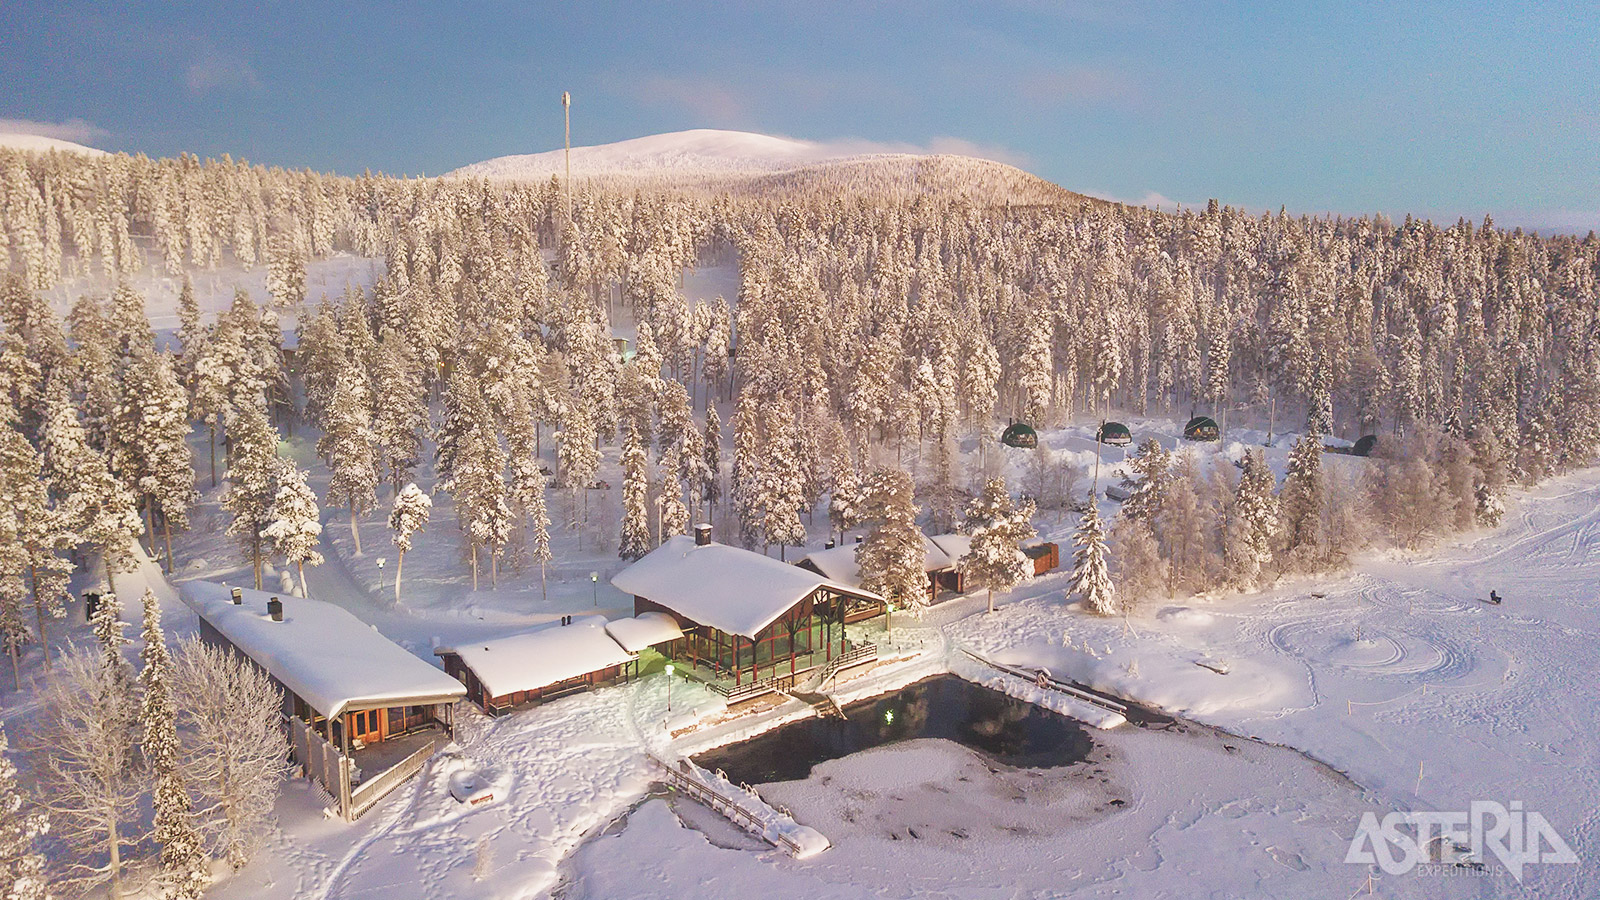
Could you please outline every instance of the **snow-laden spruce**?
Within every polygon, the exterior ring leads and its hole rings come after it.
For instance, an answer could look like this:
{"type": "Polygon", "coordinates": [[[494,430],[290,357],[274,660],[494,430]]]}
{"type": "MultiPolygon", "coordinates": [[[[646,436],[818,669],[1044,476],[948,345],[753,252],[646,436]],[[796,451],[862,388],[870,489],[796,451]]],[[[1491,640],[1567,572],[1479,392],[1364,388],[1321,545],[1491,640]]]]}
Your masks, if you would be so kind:
{"type": "Polygon", "coordinates": [[[166,896],[178,900],[198,900],[209,880],[201,837],[195,826],[192,804],[181,763],[176,710],[173,696],[171,660],[160,621],[159,599],[148,588],[142,598],[144,623],[139,682],[142,689],[139,714],[141,754],[150,777],[154,780],[152,838],[159,847],[160,876],[166,896]]]}
{"type": "Polygon", "coordinates": [[[396,494],[389,521],[389,527],[392,533],[392,542],[397,550],[397,560],[395,574],[395,600],[397,604],[401,601],[402,591],[401,585],[405,555],[413,547],[413,536],[421,531],[430,519],[433,505],[432,499],[413,482],[408,484],[396,494]]]}
{"type": "Polygon", "coordinates": [[[305,579],[305,565],[317,566],[323,564],[323,557],[317,549],[321,536],[320,510],[314,493],[306,483],[306,474],[291,461],[284,459],[278,479],[278,487],[268,514],[269,522],[262,531],[262,535],[276,553],[297,570],[301,598],[309,595],[305,579]]]}
{"type": "Polygon", "coordinates": [[[1033,575],[1033,563],[1020,549],[1023,543],[1037,535],[1031,523],[1035,509],[1033,502],[1014,503],[1002,478],[993,478],[986,481],[982,492],[970,502],[966,510],[963,531],[971,537],[970,549],[958,562],[961,571],[986,589],[989,612],[994,610],[994,592],[1007,590],[1033,575]]]}
{"type": "Polygon", "coordinates": [[[1079,526],[1074,535],[1074,566],[1068,591],[1069,595],[1077,595],[1087,609],[1100,615],[1115,615],[1118,611],[1115,596],[1115,589],[1109,573],[1105,530],[1098,511],[1097,498],[1091,493],[1079,526]]]}

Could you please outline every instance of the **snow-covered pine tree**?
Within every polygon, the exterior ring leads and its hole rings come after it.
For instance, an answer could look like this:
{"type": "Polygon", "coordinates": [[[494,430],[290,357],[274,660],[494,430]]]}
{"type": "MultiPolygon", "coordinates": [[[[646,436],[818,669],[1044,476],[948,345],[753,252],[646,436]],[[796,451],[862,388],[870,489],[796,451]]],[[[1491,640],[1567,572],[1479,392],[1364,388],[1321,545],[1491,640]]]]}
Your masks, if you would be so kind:
{"type": "Polygon", "coordinates": [[[863,588],[881,595],[891,604],[920,616],[927,608],[929,601],[929,584],[924,566],[926,557],[926,538],[916,524],[917,509],[914,500],[912,478],[905,470],[884,468],[872,471],[865,484],[862,521],[868,524],[868,533],[855,551],[863,588]]]}
{"type": "Polygon", "coordinates": [[[1472,460],[1476,475],[1474,483],[1475,514],[1478,524],[1485,527],[1498,527],[1505,512],[1503,498],[1505,486],[1509,478],[1506,454],[1493,428],[1476,422],[1469,432],[1469,441],[1472,451],[1472,460]]]}
{"type": "Polygon", "coordinates": [[[413,482],[408,484],[397,493],[389,520],[393,543],[397,549],[397,562],[395,574],[395,598],[397,605],[401,598],[401,582],[405,555],[413,546],[413,535],[421,531],[430,518],[433,504],[431,498],[413,482]]]}
{"type": "Polygon", "coordinates": [[[418,463],[421,446],[421,435],[427,424],[428,412],[423,374],[415,354],[406,338],[397,331],[385,329],[376,351],[373,377],[375,396],[372,429],[379,460],[386,469],[394,491],[398,492],[418,463]]]}
{"type": "Polygon", "coordinates": [[[159,601],[152,590],[147,589],[142,599],[144,617],[142,667],[139,677],[142,690],[139,718],[142,734],[140,745],[145,765],[154,781],[152,837],[160,848],[160,870],[166,896],[178,900],[198,900],[209,879],[201,838],[195,826],[193,809],[181,765],[177,728],[177,715],[172,693],[172,666],[160,620],[159,601]]]}
{"type": "Polygon", "coordinates": [[[1230,573],[1237,582],[1246,586],[1253,585],[1264,567],[1271,562],[1273,542],[1278,532],[1278,499],[1275,493],[1275,479],[1260,449],[1247,450],[1243,463],[1243,473],[1235,493],[1234,515],[1230,518],[1226,544],[1226,556],[1230,573]]]}
{"type": "Polygon", "coordinates": [[[1129,495],[1123,503],[1119,517],[1134,519],[1153,519],[1158,513],[1170,482],[1171,454],[1163,448],[1155,438],[1148,438],[1140,444],[1137,454],[1129,460],[1130,471],[1122,485],[1129,495]]]}
{"type": "Polygon", "coordinates": [[[362,553],[359,529],[359,518],[376,504],[376,487],[379,479],[375,458],[370,399],[365,383],[366,378],[352,362],[339,376],[327,413],[324,433],[317,443],[317,453],[329,461],[330,477],[326,494],[329,503],[348,507],[355,556],[362,553]]]}
{"type": "Polygon", "coordinates": [[[172,686],[183,732],[183,767],[196,800],[210,851],[237,869],[245,865],[271,828],[275,797],[289,770],[289,745],[284,729],[282,694],[265,672],[241,654],[191,638],[180,645],[174,661],[172,686]]]}
{"type": "Polygon", "coordinates": [[[277,493],[277,479],[281,471],[281,464],[277,455],[278,434],[268,422],[264,410],[251,406],[232,413],[228,425],[232,446],[227,474],[228,485],[222,496],[222,507],[234,515],[225,533],[239,539],[252,564],[255,589],[261,589],[263,557],[265,546],[264,529],[271,523],[271,509],[277,493]]]}
{"type": "Polygon", "coordinates": [[[196,368],[209,335],[208,329],[203,325],[200,307],[196,297],[191,279],[185,275],[180,290],[178,300],[179,327],[177,334],[179,345],[176,370],[192,411],[194,402],[196,368]]]}
{"type": "Polygon", "coordinates": [[[324,560],[317,548],[322,531],[319,509],[314,492],[306,483],[306,474],[291,461],[284,460],[277,481],[278,487],[268,514],[269,521],[261,533],[275,552],[296,569],[302,598],[309,595],[304,572],[305,565],[319,566],[324,560]]]}
{"type": "Polygon", "coordinates": [[[648,488],[647,459],[638,433],[632,427],[625,429],[622,450],[622,522],[619,555],[622,559],[637,560],[649,552],[650,544],[647,499],[648,488]]]}
{"type": "Polygon", "coordinates": [[[57,496],[56,512],[62,518],[63,530],[79,542],[87,544],[101,555],[110,589],[115,590],[115,575],[132,568],[131,543],[143,532],[133,495],[109,468],[106,457],[90,445],[62,384],[58,381],[49,390],[44,440],[46,476],[57,496]]]}
{"type": "Polygon", "coordinates": [[[1074,566],[1068,593],[1077,595],[1089,611],[1102,615],[1115,615],[1118,611],[1114,586],[1109,574],[1105,530],[1099,514],[1095,495],[1091,494],[1078,529],[1074,532],[1074,566]]]}
{"type": "Polygon", "coordinates": [[[828,513],[832,527],[838,531],[841,545],[845,540],[846,532],[859,524],[862,510],[864,485],[856,467],[845,458],[835,472],[829,500],[828,513]]]}
{"type": "Polygon", "coordinates": [[[721,420],[714,402],[708,401],[702,449],[704,466],[701,471],[705,480],[701,487],[700,495],[706,504],[707,522],[712,521],[712,513],[722,496],[721,447],[721,420]]]}
{"type": "MultiPolygon", "coordinates": [[[[0,490],[8,515],[9,536],[24,555],[5,564],[20,578],[25,575],[31,583],[35,616],[35,635],[48,668],[50,657],[46,629],[46,620],[64,618],[65,609],[62,603],[69,575],[74,567],[56,552],[76,542],[62,530],[65,523],[51,506],[48,485],[43,477],[41,458],[24,436],[9,423],[0,420],[0,490]]],[[[22,637],[13,621],[5,626],[6,640],[22,637]]]]}
{"type": "Polygon", "coordinates": [[[136,353],[128,368],[124,423],[134,437],[132,444],[138,488],[144,499],[147,532],[154,552],[156,517],[158,512],[164,537],[166,571],[172,572],[172,530],[187,528],[189,510],[197,498],[192,453],[188,444],[190,428],[187,415],[187,401],[174,369],[171,355],[146,351],[136,353]]]}
{"type": "Polygon", "coordinates": [[[658,467],[660,482],[658,500],[659,510],[660,536],[663,541],[673,536],[688,533],[690,511],[683,498],[680,456],[681,447],[675,444],[667,450],[658,467]]]}
{"type": "Polygon", "coordinates": [[[981,493],[970,502],[965,512],[963,531],[972,536],[969,550],[958,562],[961,571],[986,588],[989,612],[994,610],[993,598],[995,590],[1008,590],[1033,575],[1033,563],[1021,550],[1021,544],[1037,535],[1031,523],[1035,508],[1031,501],[1018,505],[1013,502],[1002,477],[987,480],[981,493]]]}
{"type": "Polygon", "coordinates": [[[331,403],[338,377],[349,364],[345,339],[339,327],[339,320],[330,301],[325,296],[312,313],[302,315],[298,328],[299,359],[305,398],[304,414],[308,421],[320,427],[326,427],[327,411],[331,403]]]}
{"type": "Polygon", "coordinates": [[[437,485],[455,498],[458,523],[468,538],[474,586],[477,590],[480,548],[490,550],[492,584],[497,584],[498,559],[510,538],[511,512],[508,504],[505,478],[506,456],[494,427],[493,416],[488,403],[474,382],[458,370],[448,392],[452,400],[445,420],[445,432],[440,441],[440,468],[443,476],[437,485]]]}
{"type": "Polygon", "coordinates": [[[50,895],[45,856],[37,848],[36,841],[48,831],[49,821],[46,811],[32,807],[17,780],[17,768],[6,755],[9,745],[4,730],[0,726],[0,896],[12,900],[49,900],[50,895]]]}
{"type": "Polygon", "coordinates": [[[1325,487],[1322,469],[1322,443],[1319,435],[1305,434],[1297,441],[1290,453],[1286,475],[1279,497],[1281,545],[1287,558],[1301,565],[1317,565],[1320,561],[1322,542],[1322,520],[1325,503],[1325,487]]]}

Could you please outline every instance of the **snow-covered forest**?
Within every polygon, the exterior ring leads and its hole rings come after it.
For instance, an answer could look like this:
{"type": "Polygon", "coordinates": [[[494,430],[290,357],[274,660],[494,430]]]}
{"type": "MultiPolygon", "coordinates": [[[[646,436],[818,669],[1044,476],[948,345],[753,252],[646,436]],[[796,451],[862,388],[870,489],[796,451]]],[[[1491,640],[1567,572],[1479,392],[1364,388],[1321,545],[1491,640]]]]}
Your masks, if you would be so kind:
{"type": "MultiPolygon", "coordinates": [[[[1513,233],[1483,224],[1255,215],[1218,205],[1172,213],[1099,202],[987,206],[935,192],[900,201],[790,180],[734,196],[586,185],[569,198],[560,183],[322,175],[233,162],[0,151],[0,380],[10,404],[0,430],[0,478],[8,500],[0,530],[0,630],[14,673],[48,644],[74,572],[93,572],[112,596],[139,540],[168,565],[201,491],[218,487],[238,553],[260,588],[265,566],[316,567],[327,509],[361,554],[361,521],[390,522],[400,594],[407,550],[430,529],[459,528],[473,589],[552,562],[552,532],[575,534],[629,560],[708,518],[728,540],[781,555],[808,542],[811,521],[868,533],[860,555],[865,585],[915,609],[925,604],[915,529],[974,533],[972,568],[1003,589],[1026,575],[1011,564],[1034,503],[1084,511],[1073,588],[1096,613],[1225,584],[1253,588],[1283,573],[1333,569],[1363,546],[1411,547],[1500,519],[1505,491],[1590,462],[1600,443],[1600,239],[1513,233]],[[1012,506],[996,439],[1008,421],[1058,427],[1115,416],[1193,416],[1299,435],[1281,482],[1257,450],[1221,467],[1149,440],[1119,471],[1128,500],[1104,523],[1085,473],[1040,450],[1012,506]],[[265,270],[267,291],[209,315],[192,279],[219,266],[265,270]],[[307,264],[341,255],[380,261],[376,280],[310,297],[307,264]],[[607,453],[620,461],[621,522],[599,528],[588,496],[607,453]],[[1323,465],[1324,438],[1379,437],[1379,454],[1360,473],[1323,465]],[[176,331],[156,333],[140,286],[158,276],[180,282],[176,331]],[[681,289],[686,271],[734,266],[735,295],[692,302],[681,289]],[[307,426],[317,433],[318,488],[280,443],[307,426]],[[448,522],[414,481],[425,469],[451,503],[448,522]]],[[[69,693],[44,698],[59,735],[75,731],[82,758],[119,754],[60,776],[76,788],[47,807],[97,862],[56,876],[116,878],[125,818],[152,828],[173,891],[198,891],[200,853],[243,862],[258,830],[260,784],[226,786],[196,802],[186,798],[223,760],[263,758],[261,734],[180,746],[172,697],[223,678],[245,709],[272,709],[263,689],[192,647],[167,660],[157,614],[147,601],[144,675],[123,670],[116,602],[106,600],[95,628],[100,647],[56,660],[72,683],[110,699],[85,709],[69,693]]],[[[7,884],[43,884],[38,858],[6,869],[7,884]]],[[[25,846],[35,823],[5,820],[0,843],[25,846]]]]}

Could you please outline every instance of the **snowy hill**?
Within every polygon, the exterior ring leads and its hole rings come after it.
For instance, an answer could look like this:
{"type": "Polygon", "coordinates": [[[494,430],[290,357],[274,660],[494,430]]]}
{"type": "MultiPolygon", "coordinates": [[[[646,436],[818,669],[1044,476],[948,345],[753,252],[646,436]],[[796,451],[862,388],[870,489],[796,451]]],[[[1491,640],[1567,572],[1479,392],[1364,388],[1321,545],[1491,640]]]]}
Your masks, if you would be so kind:
{"type": "MultiPolygon", "coordinates": [[[[574,179],[743,194],[774,195],[810,189],[873,195],[938,194],[959,195],[975,202],[1026,204],[1080,202],[1088,199],[1007,164],[975,157],[907,152],[864,152],[862,145],[823,143],[737,131],[697,129],[572,149],[572,172],[574,179]]],[[[565,174],[565,154],[561,149],[540,153],[499,157],[456,169],[445,176],[540,181],[565,174]]]]}
{"type": "Polygon", "coordinates": [[[41,153],[54,150],[96,156],[105,155],[105,151],[68,141],[31,134],[0,132],[0,149],[10,149],[41,153]]]}

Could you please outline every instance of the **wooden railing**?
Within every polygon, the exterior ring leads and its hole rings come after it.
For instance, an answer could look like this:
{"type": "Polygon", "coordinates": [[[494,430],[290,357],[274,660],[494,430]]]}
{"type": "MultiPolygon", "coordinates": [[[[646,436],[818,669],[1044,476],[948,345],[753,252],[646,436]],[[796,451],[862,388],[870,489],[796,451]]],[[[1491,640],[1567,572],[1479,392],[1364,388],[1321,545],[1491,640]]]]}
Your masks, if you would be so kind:
{"type": "Polygon", "coordinates": [[[1049,675],[1043,670],[1028,670],[989,660],[965,648],[960,648],[961,652],[972,659],[1003,673],[1033,682],[1041,688],[1062,693],[1089,704],[1119,714],[1126,715],[1128,711],[1127,705],[1101,695],[1086,690],[1081,687],[1068,682],[1064,682],[1049,675]]]}
{"type": "Polygon", "coordinates": [[[670,766],[652,754],[649,759],[667,776],[667,783],[703,805],[724,816],[737,825],[771,843],[789,851],[792,855],[799,856],[802,851],[799,845],[785,835],[769,830],[760,818],[735,800],[724,795],[700,780],[670,766]]]}
{"type": "Polygon", "coordinates": [[[852,648],[835,657],[824,665],[816,677],[816,683],[819,689],[832,677],[845,668],[877,660],[879,652],[877,646],[869,642],[852,648]]]}
{"type": "Polygon", "coordinates": [[[378,801],[415,774],[425,765],[437,746],[437,740],[430,740],[411,755],[368,781],[364,782],[352,791],[350,812],[346,817],[353,822],[378,801]]]}
{"type": "Polygon", "coordinates": [[[342,816],[346,813],[344,800],[346,796],[348,772],[345,758],[334,745],[325,740],[311,725],[298,717],[290,717],[289,730],[293,752],[306,777],[326,793],[331,804],[339,809],[342,816]]]}

